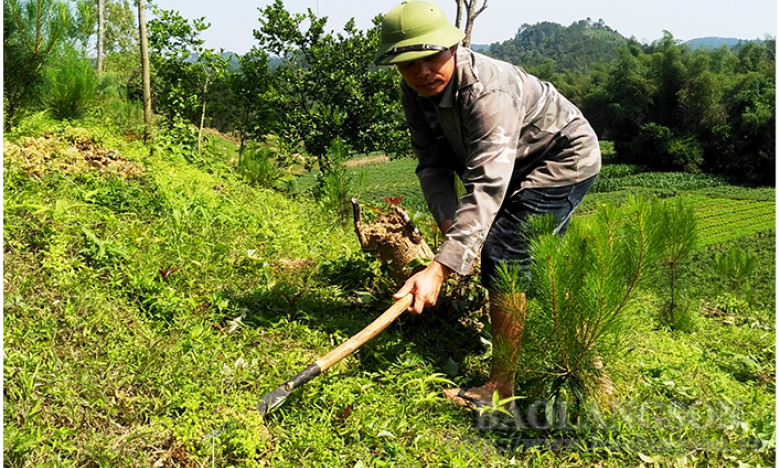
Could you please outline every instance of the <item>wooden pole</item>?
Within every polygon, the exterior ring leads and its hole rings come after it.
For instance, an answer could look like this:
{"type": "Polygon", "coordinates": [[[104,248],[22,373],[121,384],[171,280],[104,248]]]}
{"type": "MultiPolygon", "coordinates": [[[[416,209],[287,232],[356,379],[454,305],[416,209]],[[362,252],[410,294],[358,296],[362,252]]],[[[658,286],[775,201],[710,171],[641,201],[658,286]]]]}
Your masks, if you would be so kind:
{"type": "Polygon", "coordinates": [[[142,68],[143,91],[144,101],[144,120],[145,124],[144,139],[147,142],[151,136],[151,129],[153,117],[152,112],[149,57],[148,44],[148,38],[146,28],[145,12],[146,4],[146,0],[138,0],[138,7],[139,27],[141,60],[142,68]]]}

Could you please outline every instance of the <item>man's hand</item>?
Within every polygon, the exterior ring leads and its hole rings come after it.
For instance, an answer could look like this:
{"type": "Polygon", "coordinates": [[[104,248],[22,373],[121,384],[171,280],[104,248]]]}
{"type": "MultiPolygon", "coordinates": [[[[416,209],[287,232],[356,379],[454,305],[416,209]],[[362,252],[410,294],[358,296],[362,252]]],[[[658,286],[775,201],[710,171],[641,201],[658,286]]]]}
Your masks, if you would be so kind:
{"type": "Polygon", "coordinates": [[[427,267],[407,280],[404,285],[392,298],[398,300],[410,293],[414,296],[414,301],[407,311],[414,314],[421,314],[425,307],[430,307],[436,304],[442,283],[447,277],[451,271],[450,268],[434,260],[427,267]]]}

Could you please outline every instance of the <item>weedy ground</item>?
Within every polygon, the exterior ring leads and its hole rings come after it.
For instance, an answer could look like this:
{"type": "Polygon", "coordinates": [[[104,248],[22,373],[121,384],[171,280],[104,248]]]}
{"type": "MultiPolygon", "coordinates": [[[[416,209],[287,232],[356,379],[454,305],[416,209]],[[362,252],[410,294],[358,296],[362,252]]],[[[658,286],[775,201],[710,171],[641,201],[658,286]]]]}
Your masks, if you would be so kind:
{"type": "MultiPolygon", "coordinates": [[[[145,147],[89,120],[72,124],[47,123],[8,135],[4,153],[4,415],[3,466],[129,466],[182,467],[211,466],[771,466],[775,460],[775,220],[735,213],[723,223],[701,228],[732,233],[703,244],[682,267],[690,297],[697,303],[693,330],[679,333],[657,326],[659,283],[643,291],[625,353],[606,363],[616,390],[608,400],[594,402],[588,424],[509,431],[477,430],[473,414],[454,407],[440,395],[443,387],[481,384],[490,363],[483,316],[451,301],[419,317],[404,317],[364,347],[292,395],[282,407],[262,418],[255,409],[258,399],[363,327],[390,305],[392,291],[372,258],[361,253],[355,235],[304,192],[295,195],[251,187],[234,169],[235,147],[228,141],[214,138],[197,159],[179,147],[145,147]],[[715,259],[733,246],[755,255],[760,266],[739,291],[731,291],[727,280],[714,271],[715,259]]],[[[750,200],[774,206],[774,190],[735,187],[700,177],[644,175],[630,168],[605,171],[603,186],[590,195],[581,216],[595,210],[599,201],[619,200],[629,192],[692,198],[698,207],[708,200],[750,200]]],[[[421,200],[410,160],[354,169],[367,173],[361,192],[366,200],[403,195],[411,208],[421,200]],[[389,177],[410,191],[397,193],[371,173],[389,177]]]]}

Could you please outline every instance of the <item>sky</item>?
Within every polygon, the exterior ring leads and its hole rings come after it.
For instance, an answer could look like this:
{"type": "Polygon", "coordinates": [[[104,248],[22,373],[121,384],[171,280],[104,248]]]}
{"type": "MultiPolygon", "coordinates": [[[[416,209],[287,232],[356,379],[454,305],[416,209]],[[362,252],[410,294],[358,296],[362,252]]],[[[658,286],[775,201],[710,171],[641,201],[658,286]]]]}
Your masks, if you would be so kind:
{"type": "MultiPolygon", "coordinates": [[[[595,21],[603,19],[606,25],[623,35],[647,43],[661,39],[665,30],[671,32],[675,39],[686,41],[692,39],[711,36],[744,39],[763,39],[768,35],[774,37],[777,33],[777,6],[775,0],[557,0],[547,2],[515,0],[488,0],[488,7],[475,21],[471,44],[488,44],[512,39],[521,25],[548,21],[567,26],[576,21],[589,18],[595,21]]],[[[221,49],[244,55],[256,42],[251,32],[259,27],[259,8],[273,3],[273,0],[156,0],[155,4],[163,9],[179,11],[186,19],[204,17],[212,26],[201,34],[207,48],[221,49]]],[[[310,7],[319,17],[328,16],[327,30],[340,31],[349,18],[354,18],[358,29],[370,29],[374,16],[386,12],[398,4],[401,0],[284,0],[286,10],[304,13],[310,7]]],[[[454,0],[430,0],[439,5],[453,23],[456,9],[454,0]]]]}

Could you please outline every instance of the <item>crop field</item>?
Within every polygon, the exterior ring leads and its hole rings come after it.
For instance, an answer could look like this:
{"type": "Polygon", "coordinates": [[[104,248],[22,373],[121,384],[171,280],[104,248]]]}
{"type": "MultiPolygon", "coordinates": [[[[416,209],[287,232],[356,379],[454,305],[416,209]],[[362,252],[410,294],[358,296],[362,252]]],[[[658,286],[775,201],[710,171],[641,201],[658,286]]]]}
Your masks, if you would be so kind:
{"type": "MultiPolygon", "coordinates": [[[[629,196],[659,196],[664,199],[679,195],[694,206],[700,234],[700,242],[703,247],[734,240],[761,232],[774,230],[776,222],[774,192],[762,188],[752,189],[729,186],[720,179],[707,175],[675,173],[653,173],[641,172],[641,167],[624,165],[609,165],[604,167],[598,181],[577,212],[577,216],[586,217],[594,213],[599,202],[620,202],[629,196]]],[[[370,164],[352,170],[353,184],[361,202],[381,207],[386,204],[382,197],[403,197],[402,206],[413,212],[428,212],[414,171],[417,163],[413,158],[370,164]]]]}
{"type": "MultiPolygon", "coordinates": [[[[694,207],[701,243],[677,268],[691,317],[688,329],[671,329],[658,322],[667,286],[663,278],[647,282],[631,306],[623,349],[603,356],[615,393],[588,403],[588,414],[569,425],[491,428],[479,427],[475,414],[457,407],[441,395],[444,388],[479,385],[488,374],[492,346],[485,311],[463,299],[479,287],[449,282],[440,304],[420,316],[404,315],[381,334],[325,373],[294,392],[282,406],[264,417],[256,410],[257,400],[362,329],[391,304],[394,287],[372,255],[361,252],[353,229],[308,190],[318,182],[315,174],[301,176],[294,194],[251,184],[234,165],[237,150],[231,142],[212,138],[201,158],[188,157],[175,147],[145,148],[90,123],[99,131],[62,124],[33,134],[9,135],[4,143],[4,329],[3,462],[6,467],[68,466],[152,467],[504,467],[762,467],[775,465],[775,189],[738,187],[701,175],[647,173],[634,166],[607,166],[596,190],[587,196],[578,216],[589,219],[604,203],[622,203],[631,196],[682,197],[694,207]],[[731,251],[751,260],[754,269],[737,280],[715,267],[731,251]],[[446,296],[461,287],[465,294],[446,296]]],[[[381,209],[388,208],[382,197],[402,197],[401,206],[425,216],[426,210],[414,173],[415,160],[405,159],[353,167],[350,194],[381,209]]],[[[520,375],[516,392],[530,410],[535,408],[527,382],[520,375]]]]}
{"type": "Polygon", "coordinates": [[[690,198],[694,204],[698,222],[702,244],[707,245],[717,244],[745,237],[763,231],[768,231],[774,229],[776,223],[775,206],[774,201],[738,200],[723,198],[714,198],[694,196],[690,198]]]}

